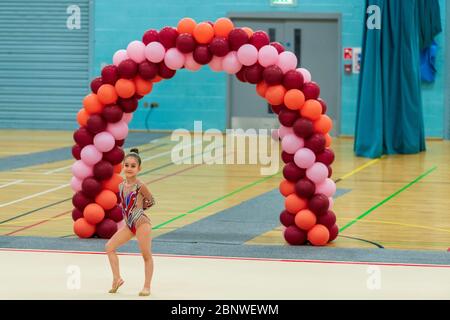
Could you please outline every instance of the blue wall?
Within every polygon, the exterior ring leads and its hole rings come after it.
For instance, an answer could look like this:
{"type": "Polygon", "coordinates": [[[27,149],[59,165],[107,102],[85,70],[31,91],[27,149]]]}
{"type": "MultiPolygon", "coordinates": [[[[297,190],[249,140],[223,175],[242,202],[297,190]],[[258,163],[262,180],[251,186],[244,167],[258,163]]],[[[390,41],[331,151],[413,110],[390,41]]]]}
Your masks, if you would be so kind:
{"type": "MultiPolygon", "coordinates": [[[[167,25],[175,26],[182,17],[189,16],[197,21],[214,20],[231,12],[266,12],[270,11],[291,12],[299,12],[342,13],[342,47],[361,47],[361,42],[365,0],[299,0],[296,7],[287,8],[271,7],[269,0],[224,1],[220,0],[203,1],[199,0],[178,0],[162,1],[134,0],[132,5],[124,0],[96,0],[94,12],[95,16],[95,37],[94,58],[91,76],[93,78],[100,73],[102,63],[111,63],[114,52],[127,46],[132,40],[140,40],[145,30],[152,28],[159,29],[167,25]]],[[[150,95],[142,99],[131,124],[132,129],[145,129],[145,118],[149,109],[142,107],[143,102],[158,102],[160,107],[153,110],[148,122],[149,128],[166,130],[178,128],[193,129],[193,120],[203,120],[204,129],[213,128],[226,129],[226,74],[210,72],[208,67],[204,67],[196,73],[180,70],[173,79],[157,84],[150,95]]],[[[443,137],[444,85],[443,69],[444,65],[444,37],[441,33],[437,40],[440,46],[438,61],[439,72],[435,84],[424,86],[423,98],[426,132],[427,136],[443,137]]],[[[343,72],[342,88],[341,133],[345,135],[353,135],[354,131],[358,75],[345,75],[343,72]]],[[[444,24],[445,0],[440,0],[442,19],[444,24]]]]}

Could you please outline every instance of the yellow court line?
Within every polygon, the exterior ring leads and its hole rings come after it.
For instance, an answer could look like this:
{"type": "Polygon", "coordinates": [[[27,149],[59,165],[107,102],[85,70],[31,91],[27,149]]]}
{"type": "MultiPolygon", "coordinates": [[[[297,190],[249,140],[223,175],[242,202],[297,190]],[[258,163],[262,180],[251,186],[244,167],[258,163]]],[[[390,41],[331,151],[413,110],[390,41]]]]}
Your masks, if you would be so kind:
{"type": "Polygon", "coordinates": [[[338,179],[342,180],[347,178],[368,167],[376,163],[381,160],[381,159],[385,157],[383,156],[380,158],[374,159],[362,165],[348,173],[338,179]]]}

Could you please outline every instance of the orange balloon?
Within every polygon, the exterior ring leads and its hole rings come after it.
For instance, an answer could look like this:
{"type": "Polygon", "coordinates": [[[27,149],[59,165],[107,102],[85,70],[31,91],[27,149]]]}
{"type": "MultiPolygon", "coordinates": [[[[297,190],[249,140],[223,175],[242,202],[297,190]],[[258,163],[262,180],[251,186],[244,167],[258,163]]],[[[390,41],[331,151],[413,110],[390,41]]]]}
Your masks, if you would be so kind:
{"type": "Polygon", "coordinates": [[[138,94],[144,96],[150,93],[152,90],[153,85],[151,81],[149,81],[145,80],[138,76],[134,78],[137,95],[138,94]]]}
{"type": "Polygon", "coordinates": [[[195,20],[191,18],[187,17],[181,19],[178,24],[177,26],[177,30],[180,34],[185,33],[187,33],[192,34],[196,26],[197,25],[195,20]]]}
{"type": "Polygon", "coordinates": [[[81,238],[90,238],[95,232],[95,225],[93,225],[87,222],[85,218],[79,218],[74,222],[73,229],[74,233],[81,238]]]}
{"type": "Polygon", "coordinates": [[[210,43],[214,36],[214,30],[212,26],[208,23],[207,22],[203,22],[201,23],[196,25],[195,29],[194,27],[193,35],[196,41],[201,44],[205,44],[210,43]]]}
{"type": "Polygon", "coordinates": [[[327,148],[331,146],[332,140],[331,136],[327,133],[326,135],[325,133],[326,146],[327,148]]]}
{"type": "Polygon", "coordinates": [[[215,36],[219,37],[223,37],[227,38],[229,34],[234,27],[234,26],[233,22],[229,19],[224,17],[217,19],[214,25],[213,29],[214,29],[215,36]]]}
{"type": "Polygon", "coordinates": [[[104,106],[103,105],[100,101],[100,100],[97,94],[93,93],[86,95],[83,101],[83,105],[86,110],[87,114],[93,114],[102,112],[104,106]]]}
{"type": "Polygon", "coordinates": [[[104,210],[99,204],[95,203],[90,203],[84,208],[83,212],[83,216],[89,224],[95,225],[103,220],[105,216],[105,212],[104,210]]]}
{"type": "Polygon", "coordinates": [[[268,88],[268,85],[264,82],[266,81],[260,81],[256,86],[256,90],[259,96],[262,96],[260,97],[265,98],[265,95],[268,88]]]}
{"type": "Polygon", "coordinates": [[[106,105],[107,104],[112,104],[116,102],[118,97],[114,86],[110,84],[105,84],[101,85],[97,92],[97,95],[100,102],[106,105]]]}
{"type": "Polygon", "coordinates": [[[132,80],[121,78],[115,83],[115,89],[119,97],[124,98],[128,98],[132,97],[135,93],[136,91],[135,84],[132,80]]]}
{"type": "Polygon", "coordinates": [[[308,231],[307,238],[311,243],[312,244],[316,246],[322,246],[327,244],[330,236],[329,230],[323,225],[319,224],[318,224],[308,231]]]}
{"type": "Polygon", "coordinates": [[[284,103],[286,107],[292,110],[297,110],[301,108],[305,102],[305,97],[302,91],[301,91],[297,89],[291,89],[286,92],[286,93],[284,97],[284,103]]]}
{"type": "Polygon", "coordinates": [[[265,97],[268,102],[273,105],[280,105],[282,104],[284,100],[284,96],[286,92],[286,89],[281,85],[276,85],[274,86],[269,86],[266,92],[265,97]]]}
{"type": "Polygon", "coordinates": [[[295,216],[295,224],[301,229],[305,230],[305,231],[309,230],[314,227],[317,221],[316,215],[314,213],[307,209],[303,209],[298,212],[295,216]]]}
{"type": "Polygon", "coordinates": [[[306,208],[307,206],[307,200],[303,198],[298,197],[296,194],[289,194],[285,199],[285,207],[288,212],[292,214],[296,214],[301,210],[306,208]]]}
{"type": "Polygon", "coordinates": [[[150,81],[154,82],[152,83],[156,83],[161,81],[162,80],[164,79],[158,75],[150,81]]]}
{"type": "Polygon", "coordinates": [[[100,205],[103,209],[107,210],[111,209],[116,205],[117,201],[117,197],[115,193],[109,190],[105,189],[104,189],[96,196],[95,201],[98,205],[100,205]]]}
{"type": "Polygon", "coordinates": [[[247,27],[243,27],[240,29],[243,29],[247,34],[249,38],[253,35],[254,32],[251,28],[247,27]]]}
{"type": "Polygon", "coordinates": [[[115,165],[113,168],[114,173],[120,174],[122,170],[122,163],[118,163],[120,164],[115,165]]]}
{"type": "Polygon", "coordinates": [[[326,134],[332,129],[332,125],[333,125],[332,121],[330,117],[326,115],[321,115],[320,118],[313,123],[315,132],[326,134]]]}
{"type": "Polygon", "coordinates": [[[282,180],[279,186],[280,192],[282,195],[286,197],[295,192],[295,184],[285,179],[283,180],[282,180]]]}
{"type": "Polygon", "coordinates": [[[322,107],[319,101],[312,99],[308,99],[304,104],[302,108],[301,106],[300,112],[301,116],[309,119],[314,121],[319,119],[322,113],[322,107]]]}
{"type": "Polygon", "coordinates": [[[123,181],[123,177],[118,174],[113,174],[113,176],[108,180],[103,181],[102,186],[103,184],[103,188],[114,192],[115,193],[119,192],[119,184],[123,181]]]}
{"type": "Polygon", "coordinates": [[[87,125],[87,121],[89,117],[89,115],[86,111],[85,108],[81,108],[77,114],[77,121],[80,125],[82,127],[87,125]]]}

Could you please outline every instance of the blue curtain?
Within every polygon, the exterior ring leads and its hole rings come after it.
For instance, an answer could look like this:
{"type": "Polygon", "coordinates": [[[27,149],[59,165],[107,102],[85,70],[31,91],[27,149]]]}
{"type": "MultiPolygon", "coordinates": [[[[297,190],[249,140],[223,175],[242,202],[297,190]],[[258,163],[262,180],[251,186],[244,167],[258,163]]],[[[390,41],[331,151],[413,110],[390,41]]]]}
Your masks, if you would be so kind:
{"type": "Polygon", "coordinates": [[[370,29],[366,28],[367,14],[364,24],[362,51],[362,64],[359,82],[354,149],[356,155],[371,158],[379,157],[384,154],[402,154],[417,153],[425,150],[424,124],[422,110],[420,66],[420,49],[422,43],[431,43],[430,36],[433,32],[425,32],[436,11],[429,8],[434,7],[424,3],[432,0],[366,0],[366,8],[371,5],[377,5],[381,10],[381,29],[370,29]]]}

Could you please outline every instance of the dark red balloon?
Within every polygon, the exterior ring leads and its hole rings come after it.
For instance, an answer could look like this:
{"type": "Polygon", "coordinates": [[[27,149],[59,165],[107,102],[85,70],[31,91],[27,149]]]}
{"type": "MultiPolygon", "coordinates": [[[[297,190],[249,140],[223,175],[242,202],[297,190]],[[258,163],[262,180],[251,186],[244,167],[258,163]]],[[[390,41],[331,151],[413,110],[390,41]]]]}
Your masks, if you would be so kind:
{"type": "Polygon", "coordinates": [[[165,65],[164,61],[163,60],[160,64],[159,62],[159,69],[158,73],[161,78],[168,79],[173,78],[176,73],[176,71],[169,68],[165,65]]]}
{"type": "Polygon", "coordinates": [[[277,42],[271,42],[270,45],[276,48],[278,52],[278,54],[279,54],[285,51],[284,47],[281,43],[277,42]]]}
{"type": "Polygon", "coordinates": [[[80,128],[74,132],[73,136],[74,140],[80,147],[84,147],[85,146],[93,143],[93,138],[92,134],[88,131],[86,127],[82,127],[80,128]]]}
{"type": "Polygon", "coordinates": [[[142,38],[142,42],[146,45],[150,43],[155,41],[159,42],[159,35],[157,30],[153,29],[148,29],[144,34],[142,38]]]}
{"type": "Polygon", "coordinates": [[[231,51],[236,51],[243,45],[249,42],[249,38],[247,34],[243,29],[239,28],[234,28],[228,35],[228,39],[231,51]]]}
{"type": "Polygon", "coordinates": [[[311,149],[314,153],[318,154],[324,152],[326,144],[326,140],[324,135],[319,133],[316,133],[312,135],[312,136],[305,140],[305,147],[311,149]]]}
{"type": "Polygon", "coordinates": [[[309,198],[313,196],[315,192],[315,185],[312,181],[307,178],[304,178],[296,182],[295,187],[296,194],[300,197],[305,198],[309,198]]]}
{"type": "Polygon", "coordinates": [[[330,242],[336,239],[339,233],[339,229],[337,225],[335,224],[334,226],[329,229],[330,236],[329,241],[330,242]]]}
{"type": "Polygon", "coordinates": [[[101,238],[106,239],[110,239],[117,231],[117,223],[110,219],[105,219],[100,222],[100,223],[96,225],[96,234],[101,238]]]}
{"type": "Polygon", "coordinates": [[[121,139],[123,140],[115,140],[115,146],[123,146],[125,141],[125,139],[121,139]]]}
{"type": "Polygon", "coordinates": [[[194,51],[193,56],[194,60],[198,63],[202,65],[208,64],[211,60],[212,60],[213,56],[209,50],[207,45],[199,45],[194,51]]]}
{"type": "Polygon", "coordinates": [[[82,147],[81,147],[77,144],[75,144],[72,148],[72,154],[75,159],[80,160],[81,158],[81,153],[82,147]]]}
{"type": "Polygon", "coordinates": [[[90,116],[87,121],[87,128],[91,134],[95,135],[105,130],[107,125],[106,121],[98,114],[94,114],[90,116]]]}
{"type": "Polygon", "coordinates": [[[285,240],[290,244],[293,245],[302,245],[306,243],[307,237],[307,233],[304,231],[300,229],[295,225],[290,225],[292,226],[287,227],[284,233],[285,240]]]}
{"type": "Polygon", "coordinates": [[[246,81],[247,83],[246,77],[245,79],[245,74],[246,68],[244,65],[235,75],[238,80],[245,83],[246,81]]]}
{"type": "Polygon", "coordinates": [[[327,166],[328,172],[328,176],[327,176],[329,179],[332,175],[332,171],[333,173],[332,168],[331,166],[327,166]]]}
{"type": "Polygon", "coordinates": [[[98,181],[92,177],[87,177],[89,178],[84,179],[82,183],[82,189],[83,193],[93,199],[102,191],[102,184],[98,181]]]}
{"type": "Polygon", "coordinates": [[[291,214],[286,210],[285,210],[283,211],[282,211],[279,218],[280,218],[280,222],[286,227],[288,227],[295,224],[295,215],[291,214]]]}
{"type": "Polygon", "coordinates": [[[138,71],[138,64],[134,61],[131,59],[126,59],[120,63],[117,69],[118,70],[118,74],[120,78],[132,79],[133,78],[137,75],[138,71]]]}
{"type": "Polygon", "coordinates": [[[294,154],[291,154],[284,151],[282,151],[281,156],[283,162],[285,163],[289,163],[294,161],[294,154]]]}
{"type": "Polygon", "coordinates": [[[288,70],[284,75],[282,84],[287,90],[292,89],[302,89],[304,80],[303,76],[301,73],[294,70],[288,70]]]}
{"type": "Polygon", "coordinates": [[[316,82],[312,81],[304,84],[302,90],[305,96],[306,101],[307,100],[312,99],[316,99],[319,97],[320,93],[320,88],[316,82]]]}
{"type": "Polygon", "coordinates": [[[159,40],[162,45],[166,48],[166,50],[170,48],[175,47],[176,43],[176,40],[179,34],[177,30],[172,27],[168,26],[163,28],[159,31],[159,40]]]}
{"type": "Polygon", "coordinates": [[[72,198],[72,202],[73,206],[77,208],[78,210],[83,211],[86,206],[92,202],[93,202],[88,196],[83,193],[84,192],[78,191],[80,192],[75,193],[72,198]]]}
{"type": "Polygon", "coordinates": [[[109,162],[113,165],[115,165],[120,163],[123,161],[125,154],[122,148],[115,146],[113,149],[103,154],[103,160],[105,160],[109,162]]]}
{"type": "Polygon", "coordinates": [[[313,123],[309,119],[303,118],[298,118],[293,125],[293,130],[296,135],[303,138],[307,138],[311,136],[314,132],[314,128],[313,123]]]}
{"type": "Polygon", "coordinates": [[[158,73],[158,65],[149,61],[142,61],[138,66],[138,71],[139,75],[142,79],[149,80],[153,79],[158,73]]]}
{"type": "Polygon", "coordinates": [[[129,113],[133,112],[137,109],[138,105],[138,99],[134,97],[126,99],[120,98],[118,99],[117,103],[123,111],[125,113],[129,113]]]}
{"type": "Polygon", "coordinates": [[[252,84],[256,84],[260,82],[262,79],[262,73],[264,69],[259,63],[255,63],[254,65],[246,67],[244,73],[246,81],[252,84]]]}
{"type": "Polygon", "coordinates": [[[123,111],[122,110],[119,106],[115,105],[107,105],[109,106],[105,106],[102,112],[102,115],[105,120],[110,123],[115,123],[121,120],[123,115],[123,111]]]}
{"type": "Polygon", "coordinates": [[[272,65],[264,69],[263,74],[263,78],[266,83],[271,86],[281,84],[283,80],[283,72],[280,67],[276,65],[272,65]]]}
{"type": "Polygon", "coordinates": [[[317,102],[318,101],[321,103],[322,107],[322,114],[325,114],[327,111],[327,103],[321,98],[317,98],[317,102]]]}
{"type": "Polygon", "coordinates": [[[111,219],[112,220],[116,222],[119,222],[123,219],[122,210],[120,206],[115,206],[115,207],[105,212],[105,218],[111,219]]]}
{"type": "Polygon", "coordinates": [[[335,225],[336,221],[336,216],[334,212],[330,210],[326,210],[328,211],[323,215],[318,217],[317,222],[318,224],[322,224],[323,225],[329,229],[335,225]]]}
{"type": "Polygon", "coordinates": [[[309,210],[310,210],[318,216],[324,215],[327,211],[329,206],[329,200],[327,196],[323,194],[316,194],[309,200],[308,205],[309,210]]]}
{"type": "Polygon", "coordinates": [[[335,158],[335,154],[334,153],[331,149],[327,148],[323,151],[323,152],[316,155],[316,160],[317,162],[321,162],[328,166],[332,164],[335,158]]]}
{"type": "Polygon", "coordinates": [[[101,161],[96,164],[95,164],[93,169],[95,178],[99,180],[106,180],[112,177],[113,173],[113,166],[110,162],[102,160],[101,161]]]}
{"type": "Polygon", "coordinates": [[[209,45],[209,48],[212,54],[219,57],[223,57],[228,54],[230,50],[228,41],[226,38],[220,37],[215,37],[211,42],[209,45]]]}
{"type": "Polygon", "coordinates": [[[114,65],[107,65],[102,69],[101,74],[102,78],[102,82],[105,84],[109,84],[114,85],[118,79],[119,75],[118,74],[118,68],[114,65]]]}
{"type": "Polygon", "coordinates": [[[291,110],[287,108],[286,108],[284,109],[283,109],[279,112],[278,117],[281,124],[288,127],[292,127],[295,122],[299,117],[300,116],[298,111],[291,110]]]}
{"type": "Polygon", "coordinates": [[[91,81],[90,88],[93,93],[97,93],[98,90],[103,83],[101,76],[96,78],[91,81]]]}
{"type": "Polygon", "coordinates": [[[83,212],[76,208],[75,207],[72,211],[72,217],[73,221],[79,220],[78,219],[83,217],[83,212]]]}
{"type": "Polygon", "coordinates": [[[294,162],[290,162],[285,165],[283,169],[283,175],[288,181],[295,182],[304,177],[305,177],[305,174],[306,170],[298,167],[296,165],[294,162]]]}
{"type": "Polygon", "coordinates": [[[196,46],[196,42],[194,38],[191,34],[185,33],[183,33],[178,36],[176,40],[176,47],[180,52],[184,53],[188,53],[193,52],[196,46]]]}
{"type": "Polygon", "coordinates": [[[275,114],[279,114],[281,110],[282,110],[287,107],[283,106],[285,105],[283,104],[279,105],[270,105],[270,106],[272,110],[275,114]]]}
{"type": "Polygon", "coordinates": [[[253,33],[249,40],[249,43],[256,47],[258,50],[262,47],[266,45],[269,45],[270,41],[269,37],[265,31],[258,30],[253,33]]]}

